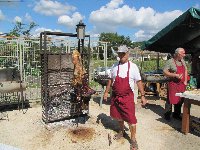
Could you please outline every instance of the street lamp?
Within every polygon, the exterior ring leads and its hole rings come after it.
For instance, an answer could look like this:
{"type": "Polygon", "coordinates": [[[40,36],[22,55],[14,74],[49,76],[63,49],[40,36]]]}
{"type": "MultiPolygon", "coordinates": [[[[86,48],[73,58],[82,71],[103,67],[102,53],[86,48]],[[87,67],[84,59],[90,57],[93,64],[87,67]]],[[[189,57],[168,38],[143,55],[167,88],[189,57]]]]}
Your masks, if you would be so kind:
{"type": "Polygon", "coordinates": [[[75,25],[78,27],[76,28],[78,43],[78,51],[82,53],[84,48],[84,44],[85,32],[85,26],[86,26],[82,21],[81,19],[79,23],[80,24],[75,25]],[[82,47],[80,50],[80,42],[82,47]]]}
{"type": "Polygon", "coordinates": [[[85,37],[85,26],[86,26],[82,21],[81,19],[79,23],[80,24],[75,25],[77,26],[76,30],[77,34],[77,38],[80,39],[84,39],[85,37]]]}

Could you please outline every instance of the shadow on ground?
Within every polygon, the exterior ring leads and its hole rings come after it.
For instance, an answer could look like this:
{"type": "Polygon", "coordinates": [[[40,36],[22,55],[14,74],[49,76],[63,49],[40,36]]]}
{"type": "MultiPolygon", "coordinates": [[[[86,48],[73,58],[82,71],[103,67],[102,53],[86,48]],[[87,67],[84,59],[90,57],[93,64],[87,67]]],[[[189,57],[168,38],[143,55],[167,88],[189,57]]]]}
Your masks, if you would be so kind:
{"type": "MultiPolygon", "coordinates": [[[[94,98],[93,96],[93,100],[96,104],[97,102],[100,106],[101,97],[99,96],[95,96],[94,98]]],[[[107,101],[103,100],[102,101],[102,105],[110,105],[110,97],[108,97],[107,101]]]]}
{"type": "Polygon", "coordinates": [[[22,103],[21,102],[17,103],[12,103],[3,105],[3,103],[0,107],[0,112],[2,112],[6,113],[8,111],[18,110],[23,112],[24,115],[30,107],[31,109],[31,107],[28,100],[26,102],[22,103]]]}
{"type": "MultiPolygon", "coordinates": [[[[164,117],[165,110],[162,106],[155,104],[148,104],[146,108],[147,109],[151,110],[152,111],[161,117],[157,119],[156,120],[161,122],[165,124],[167,124],[177,131],[182,133],[181,129],[182,125],[182,121],[181,120],[177,120],[172,117],[171,116],[171,120],[169,121],[165,120],[164,117]]],[[[190,128],[190,133],[200,137],[200,134],[199,134],[195,132],[190,128]]],[[[198,119],[197,117],[191,116],[190,117],[190,121],[194,119],[198,119]]],[[[191,128],[191,123],[190,126],[191,128]]]]}
{"type": "MultiPolygon", "coordinates": [[[[97,123],[99,124],[101,122],[103,126],[107,129],[110,129],[116,132],[120,131],[119,130],[119,126],[117,121],[113,119],[109,116],[105,115],[107,114],[102,113],[98,115],[97,118],[96,124],[97,123]]],[[[131,140],[127,133],[125,132],[124,138],[128,140],[130,142],[131,140]]],[[[129,130],[125,125],[125,131],[128,131],[129,130]]]]}
{"type": "Polygon", "coordinates": [[[149,109],[161,117],[157,119],[156,120],[161,122],[165,124],[167,124],[173,128],[177,131],[179,131],[180,133],[181,129],[181,121],[176,120],[172,118],[171,121],[168,121],[164,119],[164,115],[165,111],[163,107],[159,105],[155,104],[148,104],[146,108],[147,109],[149,109]]]}

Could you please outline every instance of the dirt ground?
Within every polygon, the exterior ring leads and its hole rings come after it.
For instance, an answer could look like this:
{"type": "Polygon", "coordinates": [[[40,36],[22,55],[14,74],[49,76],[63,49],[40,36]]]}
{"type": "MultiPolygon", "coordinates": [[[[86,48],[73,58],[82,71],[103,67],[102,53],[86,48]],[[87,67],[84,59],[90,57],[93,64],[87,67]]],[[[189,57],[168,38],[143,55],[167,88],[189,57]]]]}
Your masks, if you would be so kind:
{"type": "MultiPolygon", "coordinates": [[[[46,124],[42,120],[42,109],[40,104],[32,104],[30,108],[24,113],[21,111],[15,110],[11,111],[7,111],[8,118],[1,113],[0,128],[0,150],[6,149],[1,147],[2,144],[7,145],[23,150],[87,150],[129,150],[130,133],[128,129],[128,125],[126,123],[126,136],[118,141],[112,139],[118,128],[117,122],[113,120],[109,117],[109,102],[103,104],[102,109],[99,105],[100,97],[94,97],[90,102],[90,111],[88,116],[79,118],[46,124]],[[108,135],[111,135],[111,141],[108,140],[108,135]]],[[[136,106],[136,113],[138,121],[137,126],[137,139],[140,150],[171,150],[175,149],[180,150],[196,150],[200,149],[200,135],[190,132],[189,134],[185,135],[180,132],[181,126],[181,122],[173,119],[169,122],[167,122],[163,119],[164,107],[165,102],[162,100],[155,100],[155,98],[149,98],[149,105],[147,109],[141,108],[140,102],[136,106]]],[[[192,117],[200,118],[200,111],[199,106],[192,105],[191,112],[192,117]]]]}

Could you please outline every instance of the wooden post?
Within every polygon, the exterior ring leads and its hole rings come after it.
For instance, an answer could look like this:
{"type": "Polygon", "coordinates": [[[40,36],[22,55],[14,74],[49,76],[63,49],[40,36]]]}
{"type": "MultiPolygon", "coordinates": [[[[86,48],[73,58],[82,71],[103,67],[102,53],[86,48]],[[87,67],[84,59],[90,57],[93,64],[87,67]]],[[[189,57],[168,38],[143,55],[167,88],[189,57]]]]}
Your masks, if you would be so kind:
{"type": "Polygon", "coordinates": [[[189,99],[185,98],[184,101],[183,111],[182,124],[182,131],[185,135],[186,134],[189,132],[189,128],[190,116],[190,108],[191,104],[189,103],[189,99]]]}

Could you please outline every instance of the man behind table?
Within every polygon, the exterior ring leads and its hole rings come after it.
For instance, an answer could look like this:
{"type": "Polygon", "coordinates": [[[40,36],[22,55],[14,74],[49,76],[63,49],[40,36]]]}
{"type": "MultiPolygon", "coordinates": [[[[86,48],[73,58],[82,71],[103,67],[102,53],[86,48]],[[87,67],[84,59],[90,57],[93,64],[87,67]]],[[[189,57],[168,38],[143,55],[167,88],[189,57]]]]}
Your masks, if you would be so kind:
{"type": "Polygon", "coordinates": [[[135,114],[134,92],[134,84],[136,81],[139,90],[141,94],[141,99],[142,105],[145,105],[147,102],[145,98],[145,94],[139,70],[136,64],[132,63],[133,62],[128,61],[129,55],[129,51],[127,47],[125,46],[120,46],[117,51],[119,59],[120,59],[119,62],[115,63],[112,67],[110,76],[111,80],[109,80],[106,89],[104,93],[104,100],[107,100],[109,89],[110,91],[110,86],[112,86],[112,95],[111,100],[110,113],[111,117],[117,120],[119,124],[120,128],[120,131],[114,137],[114,139],[118,139],[124,136],[124,121],[126,121],[129,125],[130,130],[131,134],[131,144],[130,149],[133,150],[139,149],[138,148],[135,135],[136,133],[136,124],[137,122],[135,114]]]}
{"type": "Polygon", "coordinates": [[[174,95],[177,93],[184,92],[187,84],[187,76],[188,74],[186,65],[183,59],[185,56],[185,50],[182,48],[177,48],[175,51],[174,57],[168,60],[165,65],[163,71],[164,75],[168,77],[169,77],[168,87],[168,91],[167,100],[165,107],[166,112],[165,112],[164,116],[166,120],[170,121],[171,117],[172,109],[172,103],[174,106],[174,112],[172,116],[176,119],[180,120],[182,119],[180,115],[181,113],[181,107],[183,103],[183,100],[179,97],[174,95]]]}

